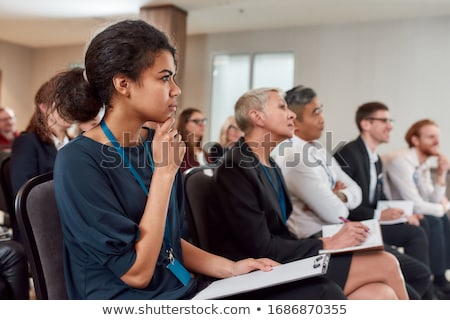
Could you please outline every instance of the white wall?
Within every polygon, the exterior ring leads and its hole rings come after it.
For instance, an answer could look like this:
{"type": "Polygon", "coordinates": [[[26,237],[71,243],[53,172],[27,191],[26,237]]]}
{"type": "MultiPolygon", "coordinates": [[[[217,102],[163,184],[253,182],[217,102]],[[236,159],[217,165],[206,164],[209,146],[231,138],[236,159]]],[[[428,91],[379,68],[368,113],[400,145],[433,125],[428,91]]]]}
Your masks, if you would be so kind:
{"type": "Polygon", "coordinates": [[[25,47],[3,42],[0,42],[0,69],[2,72],[2,81],[0,105],[7,106],[15,110],[19,130],[23,130],[30,116],[31,115],[30,108],[32,108],[32,95],[31,91],[33,58],[33,50],[25,47]]]}
{"type": "Polygon", "coordinates": [[[69,67],[70,64],[81,63],[83,62],[84,45],[34,49],[0,41],[0,69],[2,72],[2,83],[0,104],[8,106],[14,109],[16,113],[18,129],[24,130],[29,121],[34,110],[34,95],[42,84],[56,73],[69,67]]]}
{"type": "Polygon", "coordinates": [[[34,53],[33,76],[33,83],[32,83],[34,92],[36,92],[44,82],[51,78],[56,73],[66,70],[73,65],[79,65],[84,63],[84,45],[80,45],[78,46],[68,46],[36,49],[34,53]]]}
{"type": "MultiPolygon", "coordinates": [[[[187,108],[191,107],[199,109],[203,111],[205,117],[210,118],[210,103],[211,77],[210,73],[212,61],[210,59],[206,47],[206,36],[189,36],[186,43],[186,52],[184,74],[184,78],[182,84],[182,93],[179,100],[179,108],[187,108]]],[[[205,134],[208,135],[209,130],[206,130],[205,134]]]]}

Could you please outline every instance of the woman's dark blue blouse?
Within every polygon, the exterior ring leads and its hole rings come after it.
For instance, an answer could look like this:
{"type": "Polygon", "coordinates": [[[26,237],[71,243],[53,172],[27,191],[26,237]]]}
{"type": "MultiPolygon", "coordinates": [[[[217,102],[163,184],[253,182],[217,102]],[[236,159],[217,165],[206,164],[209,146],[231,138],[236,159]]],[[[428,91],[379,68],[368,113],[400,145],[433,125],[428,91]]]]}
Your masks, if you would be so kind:
{"type": "MultiPolygon", "coordinates": [[[[120,280],[121,276],[129,270],[136,258],[135,245],[140,235],[138,225],[143,214],[147,196],[129,169],[124,163],[121,156],[111,144],[101,144],[87,137],[80,135],[60,150],[57,156],[54,170],[55,192],[63,230],[64,246],[64,266],[69,298],[74,299],[181,299],[190,297],[195,290],[196,284],[193,278],[185,287],[167,268],[167,257],[165,244],[155,243],[161,250],[152,280],[145,289],[132,288],[120,280]]],[[[169,232],[175,256],[182,262],[180,232],[183,222],[183,188],[180,174],[177,174],[170,198],[168,213],[169,232]]],[[[143,145],[125,148],[125,152],[147,187],[150,185],[152,174],[147,153],[143,145]]],[[[155,132],[151,131],[147,142],[151,151],[151,138],[155,132]]]]}

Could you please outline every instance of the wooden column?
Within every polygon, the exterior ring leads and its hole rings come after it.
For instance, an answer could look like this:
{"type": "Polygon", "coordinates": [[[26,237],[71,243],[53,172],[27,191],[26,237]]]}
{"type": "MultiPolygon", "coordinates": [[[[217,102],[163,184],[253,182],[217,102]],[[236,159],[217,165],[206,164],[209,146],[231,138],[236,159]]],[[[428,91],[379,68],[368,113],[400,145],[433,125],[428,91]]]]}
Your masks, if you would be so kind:
{"type": "MultiPolygon", "coordinates": [[[[173,5],[157,5],[153,6],[147,6],[140,8],[140,18],[146,21],[150,24],[165,32],[171,41],[171,42],[177,49],[177,57],[176,57],[178,65],[176,80],[179,86],[183,89],[183,75],[185,56],[186,33],[187,17],[187,12],[173,5]]],[[[179,98],[179,106],[181,102],[179,98]]]]}

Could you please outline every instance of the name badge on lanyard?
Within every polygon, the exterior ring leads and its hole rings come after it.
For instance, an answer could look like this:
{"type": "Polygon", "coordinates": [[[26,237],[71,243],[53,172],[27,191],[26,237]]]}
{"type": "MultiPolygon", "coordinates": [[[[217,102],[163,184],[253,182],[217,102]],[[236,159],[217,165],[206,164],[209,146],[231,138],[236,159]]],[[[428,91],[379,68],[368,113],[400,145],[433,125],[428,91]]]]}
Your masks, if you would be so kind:
{"type": "Polygon", "coordinates": [[[190,282],[191,276],[190,274],[182,264],[174,257],[172,249],[170,249],[168,253],[169,264],[168,262],[167,267],[175,276],[176,276],[181,283],[185,286],[190,282]]]}
{"type": "MultiPolygon", "coordinates": [[[[170,249],[166,250],[168,261],[167,267],[178,280],[185,286],[190,282],[191,276],[189,272],[175,256],[174,256],[171,242],[170,233],[169,223],[167,217],[166,222],[164,236],[164,240],[165,247],[170,249]]],[[[128,167],[130,171],[137,181],[148,198],[149,193],[148,189],[134,167],[131,163],[123,148],[120,145],[102,118],[101,127],[103,131],[113,145],[116,149],[124,161],[124,164],[128,167]]],[[[149,158],[151,170],[153,171],[153,162],[151,154],[149,149],[147,143],[144,142],[144,146],[147,154],[149,158]]]]}

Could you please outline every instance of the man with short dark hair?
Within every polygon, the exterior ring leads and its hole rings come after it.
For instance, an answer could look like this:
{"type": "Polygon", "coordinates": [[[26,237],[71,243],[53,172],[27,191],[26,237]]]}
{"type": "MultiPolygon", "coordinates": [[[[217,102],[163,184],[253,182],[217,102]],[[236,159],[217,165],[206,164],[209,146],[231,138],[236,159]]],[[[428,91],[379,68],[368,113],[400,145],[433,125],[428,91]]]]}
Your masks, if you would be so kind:
{"type": "Polygon", "coordinates": [[[359,138],[348,143],[334,155],[344,171],[362,188],[362,201],[360,205],[350,211],[349,219],[357,221],[375,218],[380,221],[384,241],[386,245],[386,249],[396,255],[399,260],[407,282],[413,286],[422,298],[432,298],[431,288],[431,273],[429,269],[429,256],[426,231],[420,226],[419,216],[408,217],[407,223],[384,224],[403,216],[403,210],[399,208],[389,208],[382,210],[377,209],[378,200],[388,200],[382,189],[382,164],[376,151],[379,145],[388,142],[393,127],[388,108],[385,104],[378,102],[370,102],[359,106],[355,116],[356,124],[360,132],[359,138]],[[403,247],[405,254],[399,253],[397,249],[390,246],[403,247]]]}

